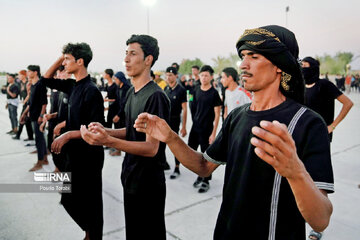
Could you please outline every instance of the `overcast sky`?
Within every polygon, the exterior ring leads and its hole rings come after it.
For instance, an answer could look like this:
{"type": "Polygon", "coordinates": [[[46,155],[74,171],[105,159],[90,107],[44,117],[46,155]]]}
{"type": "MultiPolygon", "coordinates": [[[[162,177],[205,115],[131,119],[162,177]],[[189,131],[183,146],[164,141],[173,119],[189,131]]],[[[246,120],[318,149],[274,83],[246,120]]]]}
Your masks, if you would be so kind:
{"type": "MultiPolygon", "coordinates": [[[[287,27],[295,33],[300,47],[300,57],[320,55],[326,53],[333,54],[339,51],[352,51],[356,56],[360,54],[360,0],[331,1],[327,0],[220,0],[158,0],[150,9],[150,34],[158,39],[160,48],[160,54],[158,62],[154,65],[153,70],[163,70],[173,62],[180,63],[183,58],[193,59],[198,56],[206,64],[213,64],[211,59],[219,55],[227,56],[231,53],[235,53],[235,43],[245,29],[274,24],[285,26],[286,20],[285,7],[289,6],[287,27]]],[[[89,71],[102,71],[106,68],[112,68],[116,71],[124,69],[123,62],[127,40],[131,34],[147,34],[147,9],[140,0],[0,0],[0,71],[15,72],[25,68],[30,64],[38,64],[44,72],[60,54],[63,45],[69,42],[88,42],[92,48],[94,57],[89,66],[89,71]]]]}

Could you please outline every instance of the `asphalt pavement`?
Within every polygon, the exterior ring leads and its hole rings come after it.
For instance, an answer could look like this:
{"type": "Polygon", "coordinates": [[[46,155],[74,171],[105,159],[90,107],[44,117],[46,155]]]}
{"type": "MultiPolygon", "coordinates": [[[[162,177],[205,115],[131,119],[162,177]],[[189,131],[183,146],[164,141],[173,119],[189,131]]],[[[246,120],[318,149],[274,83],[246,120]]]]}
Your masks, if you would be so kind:
{"type": "MultiPolygon", "coordinates": [[[[335,193],[328,196],[334,205],[334,210],[330,224],[324,234],[323,240],[355,240],[360,239],[360,210],[358,206],[360,202],[360,190],[358,186],[360,179],[360,93],[350,93],[350,97],[355,104],[345,120],[335,129],[331,152],[335,179],[335,193]]],[[[0,192],[0,240],[32,240],[83,239],[84,233],[69,216],[60,203],[60,194],[45,192],[39,193],[22,191],[18,193],[8,192],[0,192]]],[[[210,184],[211,188],[208,192],[199,194],[192,184],[197,176],[182,166],[180,178],[174,180],[168,179],[173,170],[165,171],[167,188],[165,216],[167,231],[167,239],[196,240],[211,240],[222,197],[222,191],[224,172],[224,166],[220,166],[214,173],[210,184]]],[[[28,171],[37,160],[36,154],[29,154],[36,148],[33,146],[25,147],[26,129],[22,132],[21,140],[13,140],[6,132],[10,130],[10,121],[5,107],[6,96],[0,93],[0,186],[6,184],[34,184],[34,174],[28,171]]],[[[124,154],[115,157],[109,155],[109,150],[106,150],[103,172],[104,228],[104,240],[125,239],[125,231],[122,188],[120,181],[121,166],[124,154]]],[[[50,163],[38,172],[51,172],[55,169],[50,154],[49,159],[50,163]]],[[[166,153],[169,164],[173,168],[174,162],[172,153],[167,148],[166,153]]],[[[190,131],[191,121],[189,116],[186,130],[190,131]]],[[[340,111],[340,104],[336,102],[336,114],[340,111]]],[[[187,142],[187,136],[183,139],[187,142]]],[[[18,110],[20,114],[21,107],[18,110]]]]}

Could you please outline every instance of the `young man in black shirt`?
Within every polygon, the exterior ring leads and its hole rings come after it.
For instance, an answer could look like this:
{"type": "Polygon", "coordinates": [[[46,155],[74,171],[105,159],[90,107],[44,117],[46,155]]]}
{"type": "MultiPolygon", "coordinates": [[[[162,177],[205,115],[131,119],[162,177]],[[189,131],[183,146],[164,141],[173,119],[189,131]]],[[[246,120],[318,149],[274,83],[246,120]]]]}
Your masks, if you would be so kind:
{"type": "Polygon", "coordinates": [[[7,108],[8,108],[11,125],[12,129],[8,132],[6,133],[11,134],[17,134],[18,130],[17,109],[19,102],[19,98],[18,98],[20,91],[18,84],[15,81],[15,75],[13,74],[8,74],[7,77],[8,85],[6,89],[7,99],[6,109],[7,108]]]}
{"type": "Polygon", "coordinates": [[[146,35],[133,35],[126,41],[127,47],[125,60],[126,74],[132,78],[133,87],[128,90],[128,96],[125,108],[126,127],[121,129],[114,129],[104,128],[100,123],[91,123],[88,127],[84,126],[81,127],[81,133],[84,140],[93,145],[103,145],[121,150],[126,153],[122,168],[121,178],[124,192],[124,201],[126,232],[126,240],[151,239],[166,239],[165,221],[164,214],[166,190],[163,166],[165,162],[165,144],[159,141],[147,134],[137,132],[133,126],[138,115],[143,112],[150,112],[167,121],[169,120],[170,110],[170,103],[168,98],[161,88],[150,78],[150,69],[158,58],[159,53],[159,49],[156,38],[146,35]]]}
{"type": "Polygon", "coordinates": [[[40,77],[40,67],[36,65],[29,65],[27,73],[28,77],[31,82],[30,96],[29,100],[29,104],[22,114],[20,122],[25,122],[26,115],[29,113],[29,117],[32,123],[33,132],[35,133],[35,140],[37,152],[38,160],[36,164],[28,171],[36,171],[42,168],[42,165],[48,165],[47,156],[47,152],[45,139],[44,135],[39,128],[43,120],[43,117],[46,112],[47,100],[47,90],[46,88],[39,79],[40,77]]]}
{"type": "Polygon", "coordinates": [[[332,141],[332,133],[335,129],[338,124],[344,119],[350,110],[354,103],[338,89],[333,83],[328,80],[324,79],[319,79],[320,71],[320,66],[319,61],[311,57],[307,57],[302,60],[302,69],[305,82],[306,86],[305,97],[305,105],[316,112],[320,114],[323,118],[328,127],[330,142],[332,141]],[[336,117],[334,121],[335,99],[339,101],[342,105],[340,113],[336,117]]]}
{"type": "MultiPolygon", "coordinates": [[[[200,79],[201,85],[195,88],[193,95],[192,109],[193,113],[193,124],[190,132],[188,141],[188,145],[196,151],[199,145],[200,145],[202,152],[205,152],[209,145],[214,141],[220,116],[220,112],[221,100],[219,95],[217,91],[212,86],[211,82],[214,71],[209,65],[203,65],[200,70],[200,79]]],[[[207,192],[210,187],[209,180],[211,180],[211,175],[204,178],[199,176],[197,178],[193,184],[194,188],[200,187],[198,191],[199,193],[203,193],[207,192]]]]}
{"type": "Polygon", "coordinates": [[[72,193],[62,193],[61,202],[68,213],[81,228],[85,233],[85,240],[102,239],[103,225],[102,175],[102,171],[104,159],[104,151],[102,146],[92,146],[86,143],[81,137],[80,130],[80,126],[95,121],[104,123],[104,113],[103,98],[97,87],[92,81],[87,71],[88,64],[92,59],[92,52],[90,46],[85,43],[69,43],[63,47],[63,55],[50,67],[41,80],[46,86],[69,94],[68,107],[68,112],[66,120],[66,132],[62,134],[54,140],[51,146],[52,152],[59,154],[63,149],[66,156],[66,162],[64,172],[72,172],[71,187],[72,193]],[[52,78],[56,71],[62,65],[64,65],[66,72],[74,75],[76,80],[68,79],[65,80],[52,78]]]}
{"type": "MultiPolygon", "coordinates": [[[[327,126],[329,135],[330,143],[332,140],[332,135],[335,128],[346,116],[350,110],[353,105],[352,101],[346,96],[331,82],[327,79],[319,79],[320,71],[320,65],[319,61],[311,57],[307,57],[302,60],[302,70],[306,86],[305,97],[305,105],[316,112],[320,114],[324,120],[327,126]],[[342,105],[341,111],[334,121],[334,115],[335,107],[334,100],[337,99],[342,105]]],[[[322,236],[322,233],[311,230],[309,237],[311,239],[320,240],[322,236]]]]}
{"type": "MultiPolygon", "coordinates": [[[[31,84],[29,82],[26,77],[27,73],[26,70],[20,70],[18,76],[21,82],[20,83],[20,98],[23,102],[23,106],[22,111],[20,117],[27,107],[29,103],[30,91],[31,84]]],[[[33,132],[30,119],[29,118],[25,118],[25,123],[20,122],[19,127],[17,134],[12,138],[19,140],[24,126],[25,124],[28,137],[25,141],[28,140],[33,140],[33,132]]]]}
{"type": "MultiPolygon", "coordinates": [[[[117,86],[116,98],[118,102],[118,107],[119,105],[118,111],[114,116],[112,120],[118,127],[115,128],[124,128],[125,126],[125,111],[124,113],[125,106],[127,99],[127,91],[130,89],[131,85],[128,80],[123,73],[123,72],[119,71],[113,77],[115,82],[117,86]]],[[[112,152],[109,154],[112,156],[120,156],[122,151],[116,150],[112,152]]]]}
{"type": "MultiPolygon", "coordinates": [[[[187,111],[187,98],[186,91],[177,81],[177,68],[173,67],[168,67],[166,70],[166,80],[168,84],[164,90],[170,100],[171,104],[170,119],[170,126],[173,131],[177,133],[179,132],[179,126],[181,122],[182,127],[180,131],[181,137],[185,137],[187,133],[186,131],[187,111]],[[182,122],[180,119],[182,111],[182,122]]],[[[179,167],[180,163],[175,157],[175,167],[174,172],[170,175],[170,179],[176,179],[180,174],[179,167]]]]}
{"type": "Polygon", "coordinates": [[[328,226],[333,207],[327,196],[327,192],[333,192],[333,175],[327,129],[323,121],[316,113],[300,105],[304,100],[304,83],[298,61],[298,45],[294,34],[283,27],[271,25],[245,31],[236,44],[238,54],[243,60],[240,66],[245,89],[253,92],[253,102],[233,110],[226,119],[220,132],[212,145],[202,154],[191,149],[176,135],[164,121],[155,116],[146,113],[140,114],[134,125],[138,131],[147,133],[163,142],[167,143],[171,150],[183,165],[202,176],[208,176],[221,164],[226,164],[223,198],[213,238],[228,240],[238,239],[283,240],[305,240],[305,222],[318,231],[322,231],[328,226]]]}
{"type": "MultiPolygon", "coordinates": [[[[109,102],[109,104],[107,116],[106,127],[111,128],[112,128],[114,116],[118,113],[119,109],[119,103],[117,97],[118,85],[113,81],[113,77],[114,73],[112,69],[106,69],[104,72],[104,77],[107,81],[106,87],[107,95],[105,99],[105,101],[109,102]]],[[[118,123],[114,123],[114,128],[119,128],[119,124],[118,123]]]]}
{"type": "Polygon", "coordinates": [[[194,79],[189,79],[189,81],[187,86],[187,90],[189,90],[189,106],[191,114],[192,119],[193,119],[195,108],[195,104],[193,104],[193,96],[195,91],[201,84],[199,73],[200,69],[200,67],[196,65],[192,66],[192,74],[194,77],[194,79]]]}

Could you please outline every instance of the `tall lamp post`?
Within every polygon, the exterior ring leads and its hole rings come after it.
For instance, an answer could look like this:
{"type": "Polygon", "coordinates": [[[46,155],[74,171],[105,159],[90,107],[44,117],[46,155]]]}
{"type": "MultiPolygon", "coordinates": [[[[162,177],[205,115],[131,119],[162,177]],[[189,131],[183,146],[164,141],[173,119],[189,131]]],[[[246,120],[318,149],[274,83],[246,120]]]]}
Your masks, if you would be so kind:
{"type": "Polygon", "coordinates": [[[156,2],[156,0],[142,0],[142,2],[147,8],[147,34],[150,35],[150,16],[149,18],[150,7],[154,5],[156,2]]]}

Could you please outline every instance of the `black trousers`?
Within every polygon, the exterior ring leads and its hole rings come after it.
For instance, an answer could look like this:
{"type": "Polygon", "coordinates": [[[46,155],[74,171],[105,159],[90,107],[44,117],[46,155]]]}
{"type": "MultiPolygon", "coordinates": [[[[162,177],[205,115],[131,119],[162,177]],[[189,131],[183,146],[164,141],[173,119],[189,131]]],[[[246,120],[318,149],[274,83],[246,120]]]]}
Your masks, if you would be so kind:
{"type": "Polygon", "coordinates": [[[147,190],[137,193],[129,193],[124,190],[124,206],[125,214],[126,236],[126,240],[154,239],[159,240],[165,240],[166,238],[165,216],[164,215],[165,206],[166,188],[165,184],[162,186],[156,186],[147,190]]]}
{"type": "Polygon", "coordinates": [[[81,228],[84,231],[89,232],[90,238],[92,240],[101,240],[103,233],[103,210],[102,187],[102,170],[104,159],[104,152],[102,146],[89,146],[81,140],[75,139],[67,143],[65,151],[66,161],[65,172],[72,172],[71,187],[71,193],[62,193],[61,202],[66,211],[81,228]],[[98,148],[95,151],[94,148],[98,148]]]}
{"type": "MultiPolygon", "coordinates": [[[[26,117],[25,120],[25,124],[20,124],[19,123],[19,128],[16,136],[18,137],[16,138],[20,138],[20,136],[22,132],[24,125],[26,126],[27,133],[28,137],[29,140],[33,140],[34,139],[33,135],[33,131],[31,121],[29,117],[26,117]]],[[[23,107],[21,114],[22,114],[28,105],[26,104],[24,104],[23,107]]]]}
{"type": "MultiPolygon", "coordinates": [[[[172,130],[178,134],[179,133],[180,117],[178,118],[171,118],[170,120],[170,124],[169,124],[172,130]]],[[[175,164],[178,165],[181,163],[176,159],[178,158],[174,157],[175,159],[175,164]]]]}
{"type": "Polygon", "coordinates": [[[117,106],[110,105],[109,108],[107,116],[107,120],[105,125],[106,125],[107,128],[112,128],[113,123],[114,124],[114,128],[117,129],[121,128],[120,127],[120,121],[116,123],[113,122],[114,115],[115,116],[118,112],[119,110],[117,106]]]}
{"type": "Polygon", "coordinates": [[[46,144],[45,138],[43,133],[41,132],[39,128],[40,126],[37,121],[32,121],[32,124],[33,130],[35,134],[35,140],[37,152],[38,158],[38,160],[43,160],[47,153],[46,144]]]}
{"type": "MultiPolygon", "coordinates": [[[[209,138],[211,134],[211,131],[199,132],[196,131],[192,128],[189,135],[188,143],[189,147],[190,147],[196,151],[198,151],[197,150],[200,144],[201,152],[205,152],[206,150],[209,146],[209,138]]],[[[211,180],[212,176],[211,174],[209,177],[201,178],[203,177],[198,176],[198,180],[207,181],[211,180]]]]}

